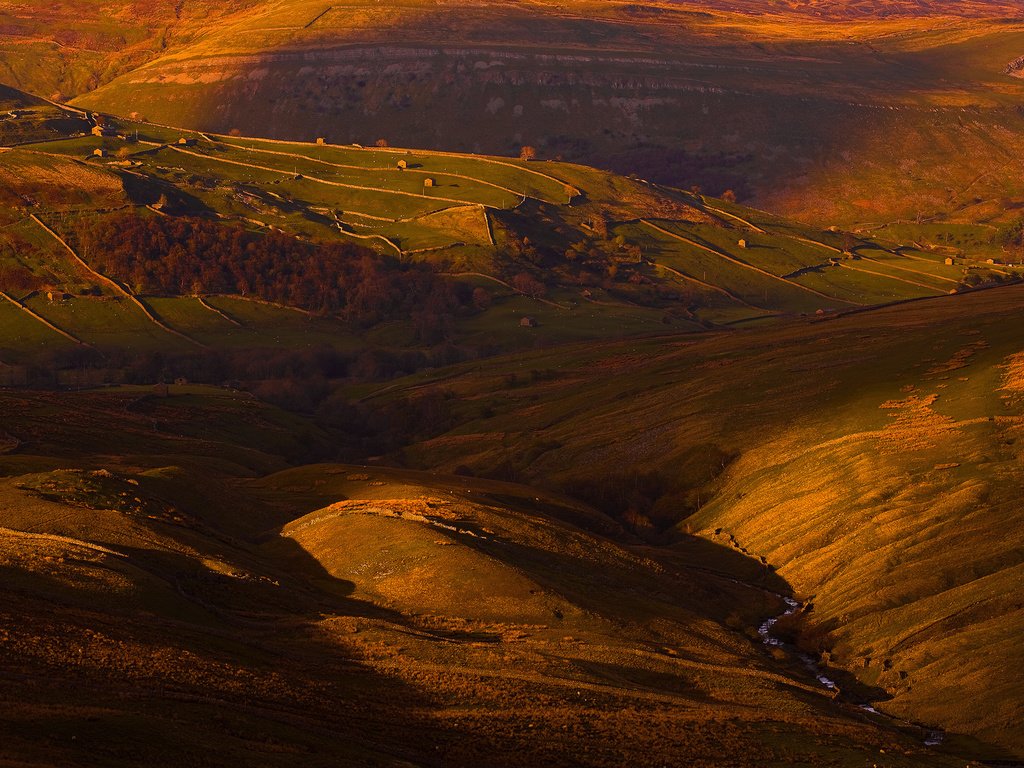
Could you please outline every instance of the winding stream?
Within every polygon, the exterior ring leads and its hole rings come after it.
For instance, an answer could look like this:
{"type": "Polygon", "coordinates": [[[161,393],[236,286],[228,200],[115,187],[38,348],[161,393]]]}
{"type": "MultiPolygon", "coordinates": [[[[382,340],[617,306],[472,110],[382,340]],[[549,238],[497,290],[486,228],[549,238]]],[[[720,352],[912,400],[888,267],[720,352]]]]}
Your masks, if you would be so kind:
{"type": "MultiPolygon", "coordinates": [[[[793,615],[802,609],[803,605],[794,598],[775,593],[784,602],[787,608],[783,613],[765,620],[757,629],[758,634],[765,646],[772,648],[779,648],[797,657],[823,687],[833,692],[841,693],[837,683],[823,672],[819,663],[813,656],[782,640],[772,633],[772,629],[780,619],[793,615]]],[[[922,730],[925,734],[923,741],[925,746],[935,747],[943,743],[945,734],[942,730],[925,728],[919,725],[879,711],[868,703],[851,702],[860,709],[904,726],[911,726],[922,730]]]]}

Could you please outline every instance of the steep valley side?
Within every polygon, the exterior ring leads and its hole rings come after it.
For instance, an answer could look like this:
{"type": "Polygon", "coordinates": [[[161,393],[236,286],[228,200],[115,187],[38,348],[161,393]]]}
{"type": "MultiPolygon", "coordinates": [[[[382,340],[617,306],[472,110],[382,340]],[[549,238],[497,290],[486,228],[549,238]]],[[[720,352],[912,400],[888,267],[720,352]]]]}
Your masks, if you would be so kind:
{"type": "MultiPolygon", "coordinates": [[[[403,451],[404,460],[418,466],[508,476],[611,501],[610,508],[624,524],[671,550],[673,513],[676,531],[694,533],[741,554],[766,574],[780,574],[808,607],[785,630],[842,675],[839,683],[886,712],[948,731],[950,747],[976,757],[1007,759],[1022,753],[1019,633],[1021,629],[1020,435],[1018,287],[846,315],[831,321],[793,323],[785,329],[728,333],[697,341],[628,342],[561,353],[563,375],[510,391],[501,387],[502,365],[491,373],[466,371],[437,385],[465,402],[459,428],[403,451]]],[[[558,367],[544,352],[505,363],[512,369],[558,367]]],[[[382,398],[402,397],[393,387],[382,398]]]]}

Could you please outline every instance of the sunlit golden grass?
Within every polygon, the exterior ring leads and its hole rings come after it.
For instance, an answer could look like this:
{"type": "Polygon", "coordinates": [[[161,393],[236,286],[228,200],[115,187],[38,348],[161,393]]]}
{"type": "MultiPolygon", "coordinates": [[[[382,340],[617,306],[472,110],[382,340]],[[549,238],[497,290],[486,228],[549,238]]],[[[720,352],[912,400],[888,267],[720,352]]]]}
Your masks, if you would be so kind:
{"type": "MultiPolygon", "coordinates": [[[[1013,693],[1010,670],[1022,662],[1014,641],[1022,616],[1013,584],[1020,574],[1020,439],[1024,425],[1016,388],[1021,344],[1013,328],[1021,290],[1010,289],[918,303],[833,320],[735,333],[675,346],[663,340],[544,353],[496,363],[487,373],[468,370],[437,385],[462,397],[461,423],[455,430],[403,452],[417,466],[514,473],[520,479],[557,487],[618,489],[608,479],[621,474],[625,485],[639,487],[643,473],[661,473],[666,502],[682,517],[677,526],[771,564],[812,608],[801,629],[804,644],[865,687],[861,693],[885,710],[984,741],[981,753],[994,757],[1021,750],[1020,697],[1013,693]],[[552,381],[510,390],[501,385],[506,364],[512,370],[550,367],[560,372],[552,381]],[[694,452],[712,454],[737,455],[708,474],[684,475],[694,452]],[[523,445],[544,446],[534,454],[523,445]]],[[[393,387],[382,398],[402,397],[402,389],[393,387]]],[[[649,514],[664,514],[653,497],[649,514]]],[[[627,525],[638,521],[619,507],[627,525]]]]}

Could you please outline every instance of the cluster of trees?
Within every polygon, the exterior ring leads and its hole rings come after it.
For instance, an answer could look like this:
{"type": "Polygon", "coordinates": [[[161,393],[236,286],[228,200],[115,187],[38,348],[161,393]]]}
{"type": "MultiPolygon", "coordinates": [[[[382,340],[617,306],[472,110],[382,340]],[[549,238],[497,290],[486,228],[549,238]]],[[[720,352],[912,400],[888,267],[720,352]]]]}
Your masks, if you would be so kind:
{"type": "Polygon", "coordinates": [[[444,280],[426,266],[405,264],[349,243],[309,243],[281,233],[257,234],[238,226],[190,218],[142,217],[129,213],[82,222],[75,235],[86,259],[99,270],[122,281],[140,293],[175,295],[210,294],[234,294],[248,296],[316,312],[336,314],[365,328],[387,320],[412,320],[425,343],[435,343],[445,336],[455,315],[472,307],[472,295],[468,288],[444,280]]]}
{"type": "MultiPolygon", "coordinates": [[[[17,295],[28,293],[41,288],[46,284],[44,280],[19,264],[0,260],[0,289],[17,295]]],[[[2,252],[0,252],[0,259],[2,259],[2,252]]]]}
{"type": "Polygon", "coordinates": [[[1015,259],[1024,258],[1024,217],[1016,219],[1008,228],[1001,232],[998,238],[998,242],[1011,257],[1015,259]]]}
{"type": "Polygon", "coordinates": [[[7,234],[0,232],[0,289],[17,294],[24,294],[42,288],[46,282],[41,277],[35,274],[18,259],[18,253],[35,256],[35,248],[29,244],[16,241],[7,234]]]}
{"type": "MultiPolygon", "coordinates": [[[[650,273],[642,247],[636,243],[630,243],[624,235],[614,233],[609,212],[595,209],[587,218],[585,226],[591,231],[576,241],[569,241],[556,222],[550,222],[553,232],[563,235],[560,243],[554,238],[545,243],[538,243],[515,231],[515,219],[508,219],[505,234],[503,275],[514,290],[532,298],[543,298],[552,284],[590,288],[598,287],[622,300],[647,306],[669,306],[685,316],[699,308],[700,294],[686,287],[658,282],[650,273]]],[[[666,322],[671,323],[680,318],[667,315],[666,322]]]]}

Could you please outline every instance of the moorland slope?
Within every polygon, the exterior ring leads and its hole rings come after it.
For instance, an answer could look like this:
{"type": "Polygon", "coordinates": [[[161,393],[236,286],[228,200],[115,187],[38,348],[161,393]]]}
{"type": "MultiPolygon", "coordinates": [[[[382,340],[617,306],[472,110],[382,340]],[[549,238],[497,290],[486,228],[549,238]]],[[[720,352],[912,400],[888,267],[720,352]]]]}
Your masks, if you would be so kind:
{"type": "Polygon", "coordinates": [[[367,408],[443,392],[450,402],[449,427],[394,456],[410,466],[506,478],[561,489],[593,501],[632,530],[671,549],[673,536],[685,530],[731,548],[789,581],[806,606],[787,629],[840,676],[840,686],[884,711],[946,729],[951,749],[990,759],[1019,758],[1023,750],[1019,688],[1021,612],[1020,453],[1020,288],[1014,287],[772,327],[689,339],[633,341],[540,352],[415,378],[405,385],[353,390],[367,408]]]}
{"type": "Polygon", "coordinates": [[[5,760],[36,765],[178,765],[215,758],[220,765],[511,766],[527,763],[596,766],[719,765],[824,764],[856,767],[884,755],[889,766],[962,765],[920,744],[920,730],[899,727],[831,698],[803,669],[765,651],[753,627],[780,607],[781,579],[764,580],[731,549],[692,538],[666,560],[633,545],[611,518],[566,497],[510,484],[397,470],[327,464],[301,465],[328,451],[332,435],[314,424],[224,390],[178,387],[162,398],[143,388],[64,394],[0,392],[4,431],[0,461],[0,591],[0,693],[5,760]]]}

